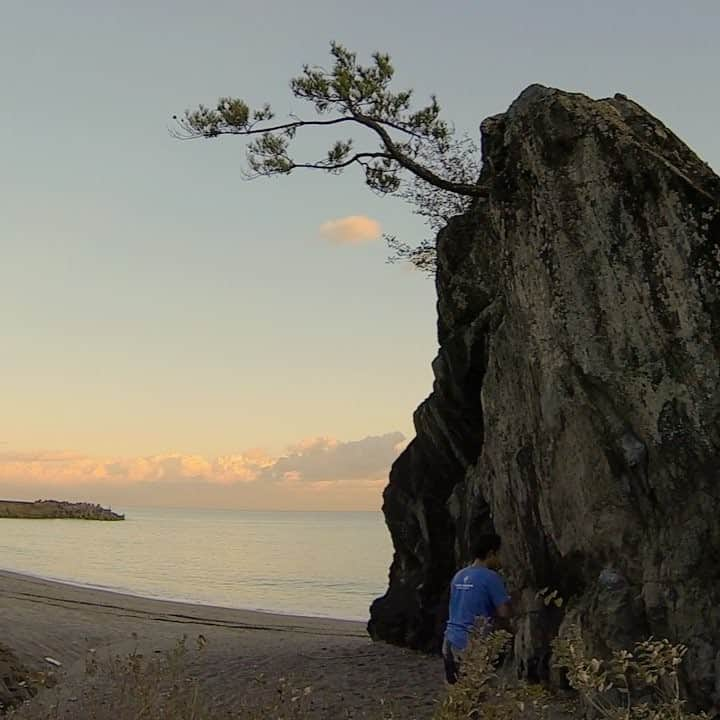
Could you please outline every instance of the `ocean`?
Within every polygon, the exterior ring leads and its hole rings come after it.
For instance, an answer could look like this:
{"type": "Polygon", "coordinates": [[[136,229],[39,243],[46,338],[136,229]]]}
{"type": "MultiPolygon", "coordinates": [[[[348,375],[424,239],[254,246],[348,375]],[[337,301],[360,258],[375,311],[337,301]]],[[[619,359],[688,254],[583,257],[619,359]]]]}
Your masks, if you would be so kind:
{"type": "Polygon", "coordinates": [[[371,600],[384,593],[393,549],[381,512],[260,512],[229,510],[112,508],[126,514],[126,521],[110,522],[72,520],[0,520],[0,568],[46,578],[149,597],[223,606],[303,615],[366,620],[371,600]]]}

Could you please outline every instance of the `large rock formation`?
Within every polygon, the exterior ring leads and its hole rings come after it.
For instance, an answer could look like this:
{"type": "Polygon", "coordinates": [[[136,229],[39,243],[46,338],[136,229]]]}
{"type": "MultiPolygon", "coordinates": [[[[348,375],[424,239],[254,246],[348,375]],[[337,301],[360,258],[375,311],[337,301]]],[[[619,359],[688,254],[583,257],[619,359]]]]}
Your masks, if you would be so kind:
{"type": "Polygon", "coordinates": [[[372,636],[423,649],[437,648],[446,610],[446,589],[453,570],[466,560],[470,525],[492,527],[504,538],[503,563],[520,618],[515,650],[520,672],[529,677],[548,674],[549,640],[565,622],[579,622],[590,649],[599,652],[651,635],[687,642],[690,648],[686,662],[691,693],[702,702],[720,694],[720,179],[682,141],[636,103],[622,96],[596,101],[584,96],[532,85],[506,112],[483,122],[483,182],[490,196],[450,223],[438,237],[438,357],[434,360],[435,389],[415,414],[416,437],[393,466],[383,505],[395,548],[388,592],[373,604],[369,629],[372,636]],[[562,611],[535,600],[538,588],[557,588],[567,601],[562,611]]]}

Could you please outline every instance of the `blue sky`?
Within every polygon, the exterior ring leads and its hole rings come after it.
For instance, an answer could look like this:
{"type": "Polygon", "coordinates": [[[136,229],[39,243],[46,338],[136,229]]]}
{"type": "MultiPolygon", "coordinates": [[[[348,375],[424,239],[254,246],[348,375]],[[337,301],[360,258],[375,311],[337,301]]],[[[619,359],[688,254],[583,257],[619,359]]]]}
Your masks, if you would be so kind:
{"type": "Polygon", "coordinates": [[[168,134],[172,114],[222,95],[239,95],[255,105],[270,100],[278,114],[308,111],[289,96],[288,81],[306,63],[327,64],[329,41],[338,40],[365,57],[378,48],[392,53],[398,86],[414,87],[420,100],[435,91],[449,119],[474,136],[483,117],[503,111],[525,86],[535,81],[600,97],[625,92],[661,118],[715,168],[720,167],[720,97],[718,93],[720,2],[555,2],[290,2],[166,1],[4,0],[0,25],[0,146],[0,314],[5,340],[0,358],[0,440],[8,450],[59,450],[104,457],[128,457],[175,453],[213,457],[260,446],[275,456],[300,439],[324,436],[348,442],[399,431],[410,436],[412,411],[431,389],[430,363],[435,352],[434,287],[424,276],[387,264],[382,242],[350,247],[331,245],[318,232],[323,222],[352,215],[368,216],[405,240],[422,239],[426,229],[402,202],[374,197],[354,172],[340,178],[309,174],[249,183],[240,178],[245,148],[236,138],[180,143],[168,134]]]}

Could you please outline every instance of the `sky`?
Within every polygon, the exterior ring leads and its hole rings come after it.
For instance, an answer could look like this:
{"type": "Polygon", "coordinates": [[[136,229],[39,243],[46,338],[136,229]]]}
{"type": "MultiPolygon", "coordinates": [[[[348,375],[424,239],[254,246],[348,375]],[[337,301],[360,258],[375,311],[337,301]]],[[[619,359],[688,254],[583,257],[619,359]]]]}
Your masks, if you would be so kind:
{"type": "MultiPolygon", "coordinates": [[[[367,0],[360,5],[336,0],[196,1],[180,0],[3,0],[0,30],[0,323],[4,333],[0,359],[0,496],[84,499],[104,502],[274,509],[378,509],[390,464],[413,435],[412,412],[433,387],[430,364],[437,349],[433,281],[405,266],[387,265],[383,231],[412,243],[427,236],[424,225],[402,201],[373,196],[357,172],[338,177],[308,174],[248,182],[242,179],[244,145],[239,138],[186,142],[171,138],[172,115],[224,95],[241,96],[255,106],[270,101],[278,114],[313,114],[289,93],[288,82],[306,64],[327,64],[329,43],[336,39],[366,59],[377,49],[392,55],[398,88],[413,87],[419,101],[436,92],[447,118],[475,138],[482,118],[503,111],[525,86],[537,82],[599,97],[624,92],[656,114],[716,169],[720,168],[720,98],[716,85],[720,62],[720,4],[715,0],[512,1],[367,0]]],[[[320,147],[321,134],[302,147],[320,147]]]]}

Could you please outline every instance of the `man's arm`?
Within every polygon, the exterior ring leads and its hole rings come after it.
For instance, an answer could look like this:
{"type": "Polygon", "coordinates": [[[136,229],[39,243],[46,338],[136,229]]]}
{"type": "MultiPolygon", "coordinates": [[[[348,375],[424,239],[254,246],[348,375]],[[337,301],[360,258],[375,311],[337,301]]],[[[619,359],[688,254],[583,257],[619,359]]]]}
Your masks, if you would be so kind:
{"type": "Polygon", "coordinates": [[[491,595],[495,608],[495,612],[496,626],[509,632],[512,632],[512,626],[511,619],[513,615],[512,602],[501,577],[496,574],[495,581],[491,587],[491,595]]]}
{"type": "Polygon", "coordinates": [[[513,614],[512,605],[511,601],[508,599],[496,608],[496,617],[506,620],[511,618],[513,614]]]}
{"type": "Polygon", "coordinates": [[[513,615],[512,602],[508,599],[497,607],[495,612],[496,618],[496,627],[510,633],[514,633],[514,626],[512,621],[513,615]]]}

